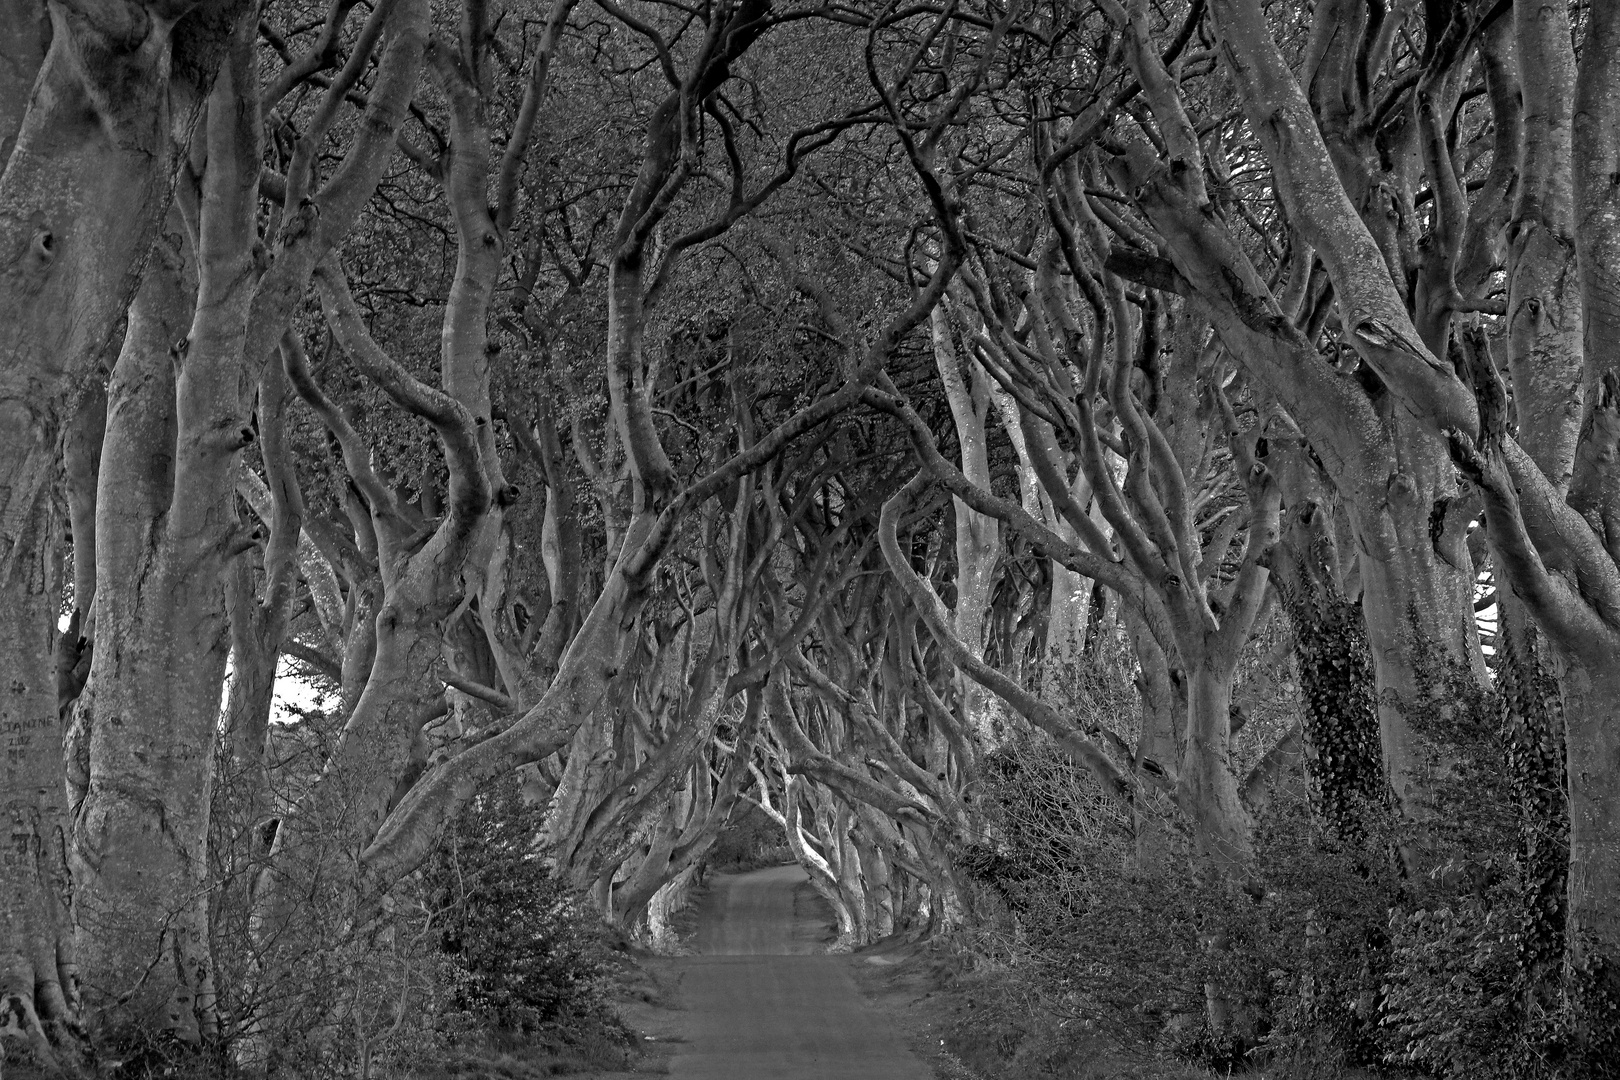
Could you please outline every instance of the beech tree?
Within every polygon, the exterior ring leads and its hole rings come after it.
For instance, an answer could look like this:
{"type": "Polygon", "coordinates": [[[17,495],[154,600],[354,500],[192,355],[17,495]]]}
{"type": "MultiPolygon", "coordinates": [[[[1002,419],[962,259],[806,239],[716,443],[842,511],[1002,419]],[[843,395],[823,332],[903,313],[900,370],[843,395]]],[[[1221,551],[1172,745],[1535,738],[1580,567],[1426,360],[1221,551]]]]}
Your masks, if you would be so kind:
{"type": "Polygon", "coordinates": [[[79,969],[62,899],[68,894],[61,706],[53,679],[58,587],[51,565],[51,495],[58,433],[105,361],[119,323],[142,278],[151,244],[172,203],[177,171],[246,5],[238,3],[70,6],[16,3],[7,9],[7,161],[0,177],[8,259],[0,416],[8,481],[0,500],[6,605],[8,761],[4,791],[17,842],[7,860],[5,975],[0,991],[10,1032],[28,1041],[46,1061],[53,1060],[52,1043],[70,1042],[78,1026],[79,969]]]}
{"type": "MultiPolygon", "coordinates": [[[[1491,873],[1456,854],[1456,791],[1485,751],[1500,754],[1523,919],[1518,994],[1597,1048],[1620,954],[1620,756],[1613,713],[1620,667],[1620,371],[1614,367],[1620,12],[1596,2],[1109,0],[1076,8],[1002,0],[792,6],[775,0],[180,2],[13,0],[0,7],[0,476],[0,733],[9,845],[0,860],[0,1040],[72,1075],[153,1053],[223,1049],[250,1072],[335,1060],[360,998],[334,973],[399,922],[412,878],[468,803],[517,771],[548,870],[610,925],[667,946],[671,919],[740,806],[758,805],[834,912],[838,947],[1030,918],[995,873],[1041,862],[983,794],[1038,752],[1089,818],[1082,850],[1126,857],[1116,889],[1189,872],[1200,921],[1293,917],[1268,859],[1280,827],[1314,860],[1393,838],[1411,891],[1458,898],[1491,873]],[[277,712],[289,667],[326,689],[328,708],[277,712]],[[1089,696],[1106,684],[1135,702],[1106,710],[1089,696]]],[[[1208,975],[1200,1001],[1213,1040],[1259,1040],[1224,975],[1208,975]]],[[[1216,972],[1243,945],[1216,928],[1183,945],[1216,972]]],[[[1389,1002],[1419,976],[1391,971],[1389,1002]]],[[[1397,1004],[1363,1024],[1398,1029],[1397,1004]]]]}
{"type": "Polygon", "coordinates": [[[1260,4],[1219,0],[1208,7],[1221,71],[1261,152],[1291,239],[1287,257],[1272,273],[1291,287],[1276,293],[1240,243],[1209,179],[1227,175],[1206,151],[1184,90],[1154,47],[1145,5],[1115,12],[1158,140],[1117,148],[1111,170],[1163,241],[1169,283],[1197,301],[1230,350],[1270,388],[1303,432],[1346,502],[1358,541],[1368,636],[1380,690],[1385,759],[1398,795],[1416,758],[1389,701],[1418,703],[1449,665],[1481,670],[1466,620],[1470,563],[1461,529],[1472,512],[1449,467],[1455,458],[1483,501],[1493,567],[1548,636],[1559,677],[1570,803],[1569,940],[1573,962],[1604,970],[1614,950],[1610,908],[1590,889],[1611,862],[1598,808],[1613,795],[1594,673],[1613,662],[1582,659],[1603,640],[1600,588],[1612,562],[1580,508],[1601,504],[1599,469],[1577,485],[1579,445],[1594,463],[1606,438],[1601,281],[1612,250],[1611,190],[1593,171],[1612,158],[1613,93],[1607,71],[1612,17],[1598,5],[1589,10],[1579,64],[1565,11],[1556,5],[1426,5],[1422,52],[1399,57],[1390,23],[1356,5],[1319,5],[1297,76],[1260,4]],[[1474,69],[1489,101],[1489,121],[1470,131],[1462,83],[1474,69]],[[1573,579],[1592,582],[1577,593],[1546,562],[1555,543],[1573,579]],[[1489,351],[1496,335],[1503,336],[1513,403],[1489,351]],[[1464,157],[1468,137],[1491,140],[1488,167],[1464,157]],[[1349,365],[1325,362],[1318,346],[1331,322],[1333,356],[1354,355],[1349,365]]]}

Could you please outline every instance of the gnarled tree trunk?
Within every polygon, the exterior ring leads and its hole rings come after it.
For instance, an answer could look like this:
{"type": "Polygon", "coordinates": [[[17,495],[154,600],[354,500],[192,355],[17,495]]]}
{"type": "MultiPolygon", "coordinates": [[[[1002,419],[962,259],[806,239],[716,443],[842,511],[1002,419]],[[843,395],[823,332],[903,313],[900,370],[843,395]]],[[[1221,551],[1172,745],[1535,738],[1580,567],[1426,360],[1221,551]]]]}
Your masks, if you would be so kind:
{"type": "Polygon", "coordinates": [[[77,1059],[78,983],[69,908],[71,889],[66,850],[68,811],[62,752],[64,737],[53,662],[54,626],[60,593],[51,555],[52,513],[43,493],[8,529],[10,545],[0,553],[0,585],[7,600],[0,608],[0,813],[5,832],[0,849],[0,1061],[8,1038],[23,1042],[45,1063],[57,1062],[59,1047],[64,1065],[77,1059]]]}

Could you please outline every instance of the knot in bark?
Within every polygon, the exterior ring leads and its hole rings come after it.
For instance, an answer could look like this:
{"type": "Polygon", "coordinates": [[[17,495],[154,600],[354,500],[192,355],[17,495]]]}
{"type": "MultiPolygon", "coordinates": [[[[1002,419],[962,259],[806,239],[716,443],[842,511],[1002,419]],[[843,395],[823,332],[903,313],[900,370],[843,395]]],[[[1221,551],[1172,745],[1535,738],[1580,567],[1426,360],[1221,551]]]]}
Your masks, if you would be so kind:
{"type": "Polygon", "coordinates": [[[56,253],[56,241],[52,231],[42,226],[36,226],[29,245],[29,254],[37,270],[43,270],[54,262],[56,253]]]}

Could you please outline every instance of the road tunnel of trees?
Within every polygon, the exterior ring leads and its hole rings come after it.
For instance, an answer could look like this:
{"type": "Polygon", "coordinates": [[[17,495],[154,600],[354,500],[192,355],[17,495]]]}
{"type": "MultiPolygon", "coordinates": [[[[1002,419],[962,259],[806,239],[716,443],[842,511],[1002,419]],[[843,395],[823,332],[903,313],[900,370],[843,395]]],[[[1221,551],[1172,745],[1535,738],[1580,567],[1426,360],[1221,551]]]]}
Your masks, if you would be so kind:
{"type": "MultiPolygon", "coordinates": [[[[1185,1057],[1232,1064],[1257,1051],[1451,1075],[1598,1076],[1620,1056],[1620,6],[1589,0],[948,0],[794,4],[778,0],[7,0],[0,4],[0,801],[0,1053],[75,1075],[200,1053],[254,1075],[358,1075],[370,1068],[365,959],[396,950],[456,822],[495,799],[526,824],[488,850],[542,862],[555,888],[634,940],[658,945],[728,822],[764,814],[836,914],[839,945],[1005,930],[1071,1014],[1185,1057]],[[322,708],[283,708],[289,678],[320,689],[322,708]],[[1175,966],[1182,997],[1144,990],[1154,964],[1175,966]]],[[[402,1024],[414,977],[399,977],[391,1031],[402,1024]]]]}

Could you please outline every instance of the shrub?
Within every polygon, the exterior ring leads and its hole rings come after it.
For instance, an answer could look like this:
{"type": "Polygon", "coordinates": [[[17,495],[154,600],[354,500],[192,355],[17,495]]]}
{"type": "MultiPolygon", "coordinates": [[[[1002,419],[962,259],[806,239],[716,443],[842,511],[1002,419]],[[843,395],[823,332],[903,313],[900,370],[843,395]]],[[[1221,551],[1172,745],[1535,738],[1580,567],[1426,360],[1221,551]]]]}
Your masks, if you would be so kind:
{"type": "Polygon", "coordinates": [[[424,870],[420,886],[426,907],[432,912],[438,945],[452,968],[452,1000],[464,1026],[525,1035],[563,1036],[571,1027],[596,1029],[616,1027],[606,996],[607,949],[599,920],[553,876],[535,848],[542,811],[525,803],[511,779],[478,798],[449,831],[439,851],[424,870]]]}

